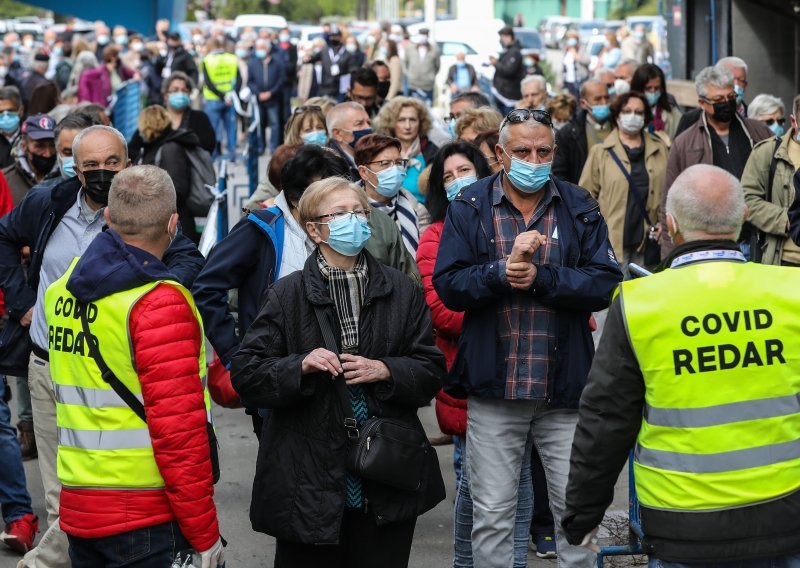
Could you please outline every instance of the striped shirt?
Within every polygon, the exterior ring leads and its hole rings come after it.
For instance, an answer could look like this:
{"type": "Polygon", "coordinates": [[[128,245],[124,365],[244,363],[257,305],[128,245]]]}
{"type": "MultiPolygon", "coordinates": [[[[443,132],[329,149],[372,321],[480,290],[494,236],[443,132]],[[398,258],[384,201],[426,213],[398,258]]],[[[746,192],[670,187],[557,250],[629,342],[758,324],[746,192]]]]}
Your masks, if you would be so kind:
{"type": "MultiPolygon", "coordinates": [[[[527,293],[514,290],[505,296],[498,309],[499,322],[498,331],[507,367],[505,399],[546,399],[548,390],[548,375],[554,362],[553,352],[556,343],[555,326],[555,309],[540,302],[527,293]]],[[[536,230],[547,237],[547,243],[539,248],[533,256],[532,262],[536,265],[559,266],[561,261],[555,208],[551,206],[554,199],[561,199],[557,189],[551,181],[541,191],[546,192],[527,225],[523,216],[505,194],[502,182],[505,174],[500,174],[493,185],[492,211],[497,259],[506,259],[511,253],[515,239],[523,231],[536,230]]]]}

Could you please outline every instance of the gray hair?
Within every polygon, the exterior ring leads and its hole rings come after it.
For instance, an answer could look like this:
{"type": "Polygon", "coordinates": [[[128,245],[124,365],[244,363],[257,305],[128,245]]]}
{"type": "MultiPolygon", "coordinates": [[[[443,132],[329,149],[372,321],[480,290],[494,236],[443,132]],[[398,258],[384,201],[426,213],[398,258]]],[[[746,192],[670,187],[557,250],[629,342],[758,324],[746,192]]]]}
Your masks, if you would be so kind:
{"type": "Polygon", "coordinates": [[[95,125],[79,132],[74,139],[72,147],[76,163],[79,163],[79,148],[84,138],[88,135],[95,132],[107,132],[117,137],[121,144],[123,149],[123,159],[126,163],[128,159],[128,153],[127,142],[123,134],[115,128],[103,125],[95,125]]]}
{"type": "Polygon", "coordinates": [[[738,57],[733,56],[729,56],[718,60],[715,66],[727,69],[729,68],[738,69],[743,69],[747,74],[748,68],[747,63],[742,59],[738,57]]]}
{"type": "Polygon", "coordinates": [[[758,94],[748,106],[748,117],[756,118],[762,115],[769,115],[778,112],[782,115],[785,114],[785,107],[783,102],[780,98],[767,94],[758,94]]]}
{"type": "Polygon", "coordinates": [[[743,191],[739,180],[726,171],[718,167],[699,163],[684,170],[675,180],[668,193],[666,203],[666,212],[675,219],[679,231],[687,241],[704,238],[708,235],[736,238],[740,231],[746,210],[743,191]]]}
{"type": "Polygon", "coordinates": [[[366,112],[364,107],[358,103],[350,101],[346,101],[338,104],[328,111],[326,117],[326,126],[329,133],[331,133],[333,128],[338,128],[338,126],[348,112],[353,110],[366,112]]]}
{"type": "Polygon", "coordinates": [[[595,71],[592,77],[594,79],[600,81],[602,81],[601,76],[606,73],[610,73],[610,74],[614,75],[614,71],[611,69],[607,67],[601,67],[596,70],[595,71]]]}
{"type": "Polygon", "coordinates": [[[0,100],[4,100],[11,101],[17,108],[19,110],[22,101],[21,94],[19,90],[16,86],[5,86],[0,88],[0,100]]]}
{"type": "Polygon", "coordinates": [[[732,74],[727,68],[723,67],[710,66],[703,69],[699,72],[695,79],[695,86],[698,97],[705,98],[707,95],[709,86],[722,89],[725,88],[733,89],[734,78],[732,74]]]}
{"type": "Polygon", "coordinates": [[[538,83],[542,90],[546,91],[547,87],[547,82],[545,77],[541,75],[528,75],[521,81],[520,86],[521,89],[527,85],[534,82],[538,83]]]}
{"type": "Polygon", "coordinates": [[[621,66],[629,66],[631,69],[631,73],[635,73],[639,66],[640,66],[640,62],[638,60],[631,58],[623,58],[617,63],[616,68],[618,68],[621,66]]]}
{"type": "Polygon", "coordinates": [[[166,231],[171,215],[176,212],[176,195],[173,183],[168,173],[159,167],[150,165],[141,165],[124,169],[114,176],[108,196],[108,211],[110,226],[122,236],[137,237],[149,241],[157,241],[166,231]]]}
{"type": "Polygon", "coordinates": [[[505,147],[510,137],[510,134],[508,126],[512,124],[542,126],[548,127],[555,142],[555,131],[552,125],[549,126],[537,121],[532,117],[525,121],[516,123],[512,123],[506,120],[501,121],[498,142],[501,146],[505,147]]]}

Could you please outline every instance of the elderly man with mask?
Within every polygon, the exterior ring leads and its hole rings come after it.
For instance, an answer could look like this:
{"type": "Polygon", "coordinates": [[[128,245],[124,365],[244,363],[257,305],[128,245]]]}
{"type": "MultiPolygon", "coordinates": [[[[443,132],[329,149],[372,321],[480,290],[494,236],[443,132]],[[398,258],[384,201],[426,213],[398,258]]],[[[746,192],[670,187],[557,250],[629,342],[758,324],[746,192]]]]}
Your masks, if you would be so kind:
{"type": "Polygon", "coordinates": [[[593,79],[585,82],[580,88],[580,109],[565,126],[556,133],[556,144],[560,147],[553,160],[553,175],[568,182],[577,184],[588,156],[588,152],[595,144],[602,143],[611,131],[609,96],[606,84],[593,79]]]}
{"type": "MultiPolygon", "coordinates": [[[[103,210],[107,202],[110,185],[115,174],[130,165],[124,135],[108,126],[93,126],[80,132],[72,142],[76,175],[52,187],[42,187],[29,192],[15,209],[0,220],[0,286],[3,290],[10,318],[0,341],[0,373],[21,376],[27,374],[30,387],[41,477],[45,488],[45,501],[49,525],[39,544],[24,557],[22,566],[69,567],[68,540],[59,525],[60,485],[56,474],[57,434],[55,401],[49,367],[48,349],[49,341],[43,303],[44,293],[48,286],[63,275],[73,258],[82,254],[104,226],[103,210]],[[31,247],[30,264],[26,279],[19,252],[24,247],[31,247]]],[[[192,242],[180,233],[165,254],[164,261],[177,281],[189,288],[205,261],[192,242]]]]}
{"type": "Polygon", "coordinates": [[[326,116],[326,125],[330,138],[329,146],[346,160],[350,168],[350,180],[356,180],[360,179],[354,156],[356,143],[363,137],[372,133],[370,118],[364,107],[359,103],[348,101],[339,104],[329,110],[326,116]]]}
{"type": "Polygon", "coordinates": [[[570,543],[594,547],[593,536],[613,498],[615,484],[633,446],[635,480],[649,564],[666,567],[735,566],[796,566],[800,561],[800,463],[797,436],[799,420],[800,362],[794,347],[800,328],[800,302],[795,292],[800,286],[800,273],[795,269],[747,262],[735,243],[747,212],[739,181],[716,166],[694,165],[674,180],[667,202],[667,228],[677,246],[664,262],[665,270],[651,276],[624,282],[610,309],[605,328],[582,398],[572,451],[564,526],[570,543]]]}
{"type": "Polygon", "coordinates": [[[483,568],[507,568],[512,565],[514,520],[520,471],[524,456],[535,442],[548,478],[550,504],[556,525],[559,562],[568,566],[592,567],[596,558],[588,550],[569,545],[560,524],[564,506],[570,447],[577,419],[578,402],[586,380],[594,351],[588,322],[591,312],[605,308],[622,277],[597,202],[584,190],[550,175],[553,154],[557,152],[550,117],[545,111],[514,109],[501,124],[499,141],[494,150],[503,170],[468,187],[450,203],[433,276],[434,287],[447,308],[465,312],[458,352],[443,387],[448,393],[469,399],[467,448],[470,484],[474,505],[472,538],[474,565],[483,568]]]}

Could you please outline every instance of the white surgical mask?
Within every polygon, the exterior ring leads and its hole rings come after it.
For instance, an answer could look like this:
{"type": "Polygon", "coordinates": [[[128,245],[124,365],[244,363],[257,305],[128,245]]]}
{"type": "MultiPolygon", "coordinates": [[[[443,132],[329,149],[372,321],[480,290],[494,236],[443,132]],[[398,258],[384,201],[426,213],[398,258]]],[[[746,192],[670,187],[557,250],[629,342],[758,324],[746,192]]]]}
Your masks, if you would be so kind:
{"type": "Polygon", "coordinates": [[[621,130],[627,134],[638,134],[644,127],[644,117],[633,113],[619,114],[618,124],[621,130]]]}

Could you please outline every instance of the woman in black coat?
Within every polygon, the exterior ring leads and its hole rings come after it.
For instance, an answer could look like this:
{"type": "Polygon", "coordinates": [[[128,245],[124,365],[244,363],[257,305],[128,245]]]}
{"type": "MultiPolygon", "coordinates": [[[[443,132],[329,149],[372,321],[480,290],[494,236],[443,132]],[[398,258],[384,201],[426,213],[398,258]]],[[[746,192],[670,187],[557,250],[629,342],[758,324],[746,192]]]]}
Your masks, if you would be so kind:
{"type": "Polygon", "coordinates": [[[136,157],[134,161],[138,164],[155,165],[167,171],[172,179],[175,188],[179,218],[182,232],[197,244],[200,236],[196,229],[194,217],[185,205],[191,190],[191,167],[186,150],[200,145],[197,136],[194,132],[181,128],[173,130],[167,110],[158,105],[154,105],[144,109],[138,118],[138,132],[141,142],[135,153],[136,157]]]}
{"type": "Polygon", "coordinates": [[[407,567],[417,516],[432,508],[446,496],[435,452],[428,445],[417,491],[407,491],[357,477],[345,469],[348,435],[334,381],[345,381],[352,413],[361,429],[368,416],[395,418],[422,433],[416,409],[427,405],[439,389],[445,370],[444,358],[433,342],[430,317],[421,290],[404,274],[380,264],[362,248],[370,233],[364,229],[369,208],[363,189],[341,178],[328,178],[311,184],[297,205],[306,231],[319,248],[308,259],[303,270],[282,278],[269,289],[263,308],[245,336],[242,347],[232,360],[232,382],[239,395],[251,405],[273,409],[261,433],[250,515],[254,530],[277,537],[276,567],[407,567]],[[326,348],[314,308],[320,307],[333,328],[341,357],[326,348]]]}

